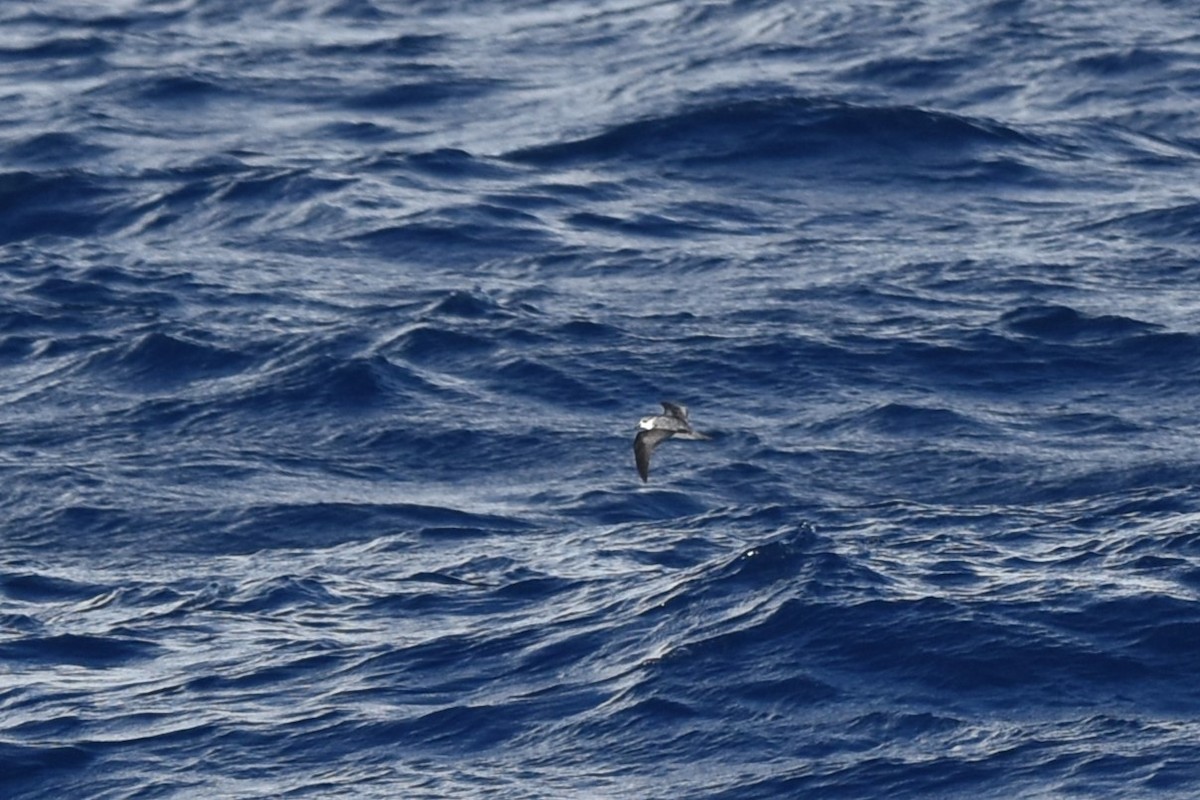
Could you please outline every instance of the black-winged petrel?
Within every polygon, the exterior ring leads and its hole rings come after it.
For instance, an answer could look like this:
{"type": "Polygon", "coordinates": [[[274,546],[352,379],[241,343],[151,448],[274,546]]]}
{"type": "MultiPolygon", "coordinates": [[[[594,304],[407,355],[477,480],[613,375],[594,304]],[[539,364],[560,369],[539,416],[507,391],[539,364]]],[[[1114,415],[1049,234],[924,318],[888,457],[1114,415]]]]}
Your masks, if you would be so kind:
{"type": "Polygon", "coordinates": [[[661,442],[674,436],[685,439],[710,439],[711,437],[694,431],[689,423],[687,407],[663,400],[664,414],[642,418],[638,426],[639,430],[635,438],[633,445],[637,470],[644,483],[648,481],[650,457],[655,447],[661,442]]]}

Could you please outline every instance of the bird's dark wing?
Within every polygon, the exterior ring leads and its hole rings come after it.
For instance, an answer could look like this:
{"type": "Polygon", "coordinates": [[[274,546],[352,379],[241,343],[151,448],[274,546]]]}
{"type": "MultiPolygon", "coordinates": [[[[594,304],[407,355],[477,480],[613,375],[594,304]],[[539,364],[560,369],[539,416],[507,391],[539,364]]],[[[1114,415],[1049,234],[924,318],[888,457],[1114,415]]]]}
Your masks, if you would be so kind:
{"type": "Polygon", "coordinates": [[[660,442],[672,436],[672,431],[657,429],[639,431],[634,440],[634,448],[635,460],[638,472],[643,482],[647,482],[649,473],[650,457],[653,450],[660,442]]]}
{"type": "Polygon", "coordinates": [[[660,401],[667,415],[675,418],[685,423],[688,423],[688,412],[686,406],[666,401],[660,401]]]}

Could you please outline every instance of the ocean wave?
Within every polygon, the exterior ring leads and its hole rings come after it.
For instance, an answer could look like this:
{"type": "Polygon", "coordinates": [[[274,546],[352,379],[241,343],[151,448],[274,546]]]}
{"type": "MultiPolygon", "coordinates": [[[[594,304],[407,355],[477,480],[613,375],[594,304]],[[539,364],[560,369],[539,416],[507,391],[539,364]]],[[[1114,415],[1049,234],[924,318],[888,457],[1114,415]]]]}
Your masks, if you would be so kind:
{"type": "Polygon", "coordinates": [[[862,410],[857,410],[823,422],[816,430],[838,433],[869,432],[898,436],[962,436],[967,435],[994,436],[996,432],[994,427],[978,421],[963,413],[944,408],[930,408],[900,403],[887,403],[862,410]]]}
{"type": "Polygon", "coordinates": [[[0,211],[4,211],[4,221],[0,226],[0,244],[23,241],[45,235],[83,237],[99,232],[107,219],[102,201],[112,196],[113,190],[99,177],[80,170],[57,170],[50,172],[17,171],[0,173],[0,211]]]}
{"type": "Polygon", "coordinates": [[[1119,339],[1161,330],[1163,326],[1146,323],[1118,315],[1089,315],[1065,306],[1027,306],[1005,313],[1000,321],[1004,327],[1017,333],[1052,341],[1105,340],[1119,339]]]}
{"type": "Polygon", "coordinates": [[[1091,227],[1123,229],[1153,239],[1194,241],[1200,232],[1200,203],[1185,203],[1166,207],[1140,210],[1116,216],[1091,227]]]}
{"type": "Polygon", "coordinates": [[[892,158],[903,152],[908,158],[938,159],[959,150],[981,147],[1036,147],[1036,140],[1000,123],[914,107],[894,106],[859,106],[827,99],[792,97],[709,105],[680,110],[674,114],[626,123],[589,138],[528,148],[506,154],[515,161],[555,167],[575,162],[640,161],[696,166],[727,163],[748,164],[786,159],[856,161],[892,158]]]}

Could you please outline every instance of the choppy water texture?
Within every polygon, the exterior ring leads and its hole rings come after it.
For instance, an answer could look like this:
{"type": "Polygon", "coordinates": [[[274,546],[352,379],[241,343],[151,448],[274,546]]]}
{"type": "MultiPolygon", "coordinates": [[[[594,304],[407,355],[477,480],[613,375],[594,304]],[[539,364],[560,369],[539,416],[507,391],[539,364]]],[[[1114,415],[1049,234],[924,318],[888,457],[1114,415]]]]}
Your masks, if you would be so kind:
{"type": "Polygon", "coordinates": [[[1076,2],[463,2],[147,0],[8,2],[0,6],[0,448],[0,794],[7,798],[320,797],[676,798],[1195,797],[1200,791],[1199,261],[1200,23],[1188,4],[1076,2]],[[664,398],[684,403],[710,442],[666,442],[644,486],[632,466],[633,426],[664,398]]]}

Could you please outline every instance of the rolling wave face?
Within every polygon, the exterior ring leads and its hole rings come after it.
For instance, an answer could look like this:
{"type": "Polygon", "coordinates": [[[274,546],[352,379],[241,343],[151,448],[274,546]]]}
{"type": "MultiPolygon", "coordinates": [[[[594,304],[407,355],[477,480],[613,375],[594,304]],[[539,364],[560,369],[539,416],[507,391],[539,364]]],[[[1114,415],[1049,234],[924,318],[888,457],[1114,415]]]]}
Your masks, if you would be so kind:
{"type": "Polygon", "coordinates": [[[1195,238],[1192,19],[1171,4],[1120,11],[1094,4],[709,4],[391,4],[349,3],[13,4],[0,8],[0,95],[10,110],[0,127],[0,471],[5,489],[0,536],[0,795],[16,798],[78,796],[661,797],[1195,796],[1198,555],[1195,398],[1200,387],[1195,238]],[[644,487],[632,467],[632,426],[663,399],[684,402],[709,441],[665,441],[644,487]]]}

